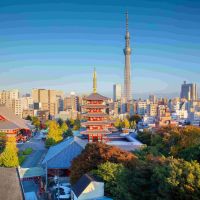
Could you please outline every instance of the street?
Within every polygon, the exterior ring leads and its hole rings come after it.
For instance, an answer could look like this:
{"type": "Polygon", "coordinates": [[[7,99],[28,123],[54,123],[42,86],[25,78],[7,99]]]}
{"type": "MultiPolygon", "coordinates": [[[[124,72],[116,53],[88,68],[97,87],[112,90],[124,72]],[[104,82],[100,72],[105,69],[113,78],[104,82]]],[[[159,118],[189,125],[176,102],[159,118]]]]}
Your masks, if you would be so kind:
{"type": "MultiPolygon", "coordinates": [[[[19,150],[24,150],[27,148],[32,148],[33,150],[33,151],[26,159],[22,164],[21,167],[22,168],[41,167],[41,163],[47,151],[46,147],[45,149],[44,141],[39,137],[39,133],[37,133],[36,136],[35,136],[25,143],[21,144],[18,144],[17,146],[19,150]]],[[[36,195],[38,191],[38,187],[36,183],[32,180],[27,180],[29,181],[22,181],[23,186],[25,194],[27,192],[35,191],[36,195]]]]}

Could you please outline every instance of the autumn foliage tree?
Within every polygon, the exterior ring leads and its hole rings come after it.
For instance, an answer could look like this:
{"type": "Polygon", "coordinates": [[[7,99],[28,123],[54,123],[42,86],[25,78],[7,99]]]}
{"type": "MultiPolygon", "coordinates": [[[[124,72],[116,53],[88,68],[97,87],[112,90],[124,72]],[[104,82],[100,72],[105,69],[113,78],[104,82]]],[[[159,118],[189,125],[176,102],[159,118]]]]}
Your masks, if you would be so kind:
{"type": "Polygon", "coordinates": [[[8,137],[7,139],[5,148],[3,152],[0,156],[1,161],[1,165],[5,166],[6,167],[17,167],[19,165],[18,154],[17,155],[18,151],[18,150],[16,146],[16,141],[15,137],[8,137]]]}
{"type": "Polygon", "coordinates": [[[62,130],[59,125],[56,121],[50,121],[49,124],[49,131],[47,136],[46,145],[48,147],[55,144],[59,142],[63,139],[62,132],[63,134],[62,130]]]}
{"type": "Polygon", "coordinates": [[[92,170],[97,169],[97,166],[108,161],[114,163],[121,163],[126,166],[128,166],[134,164],[137,159],[132,153],[123,150],[117,147],[112,146],[101,143],[89,143],[85,148],[81,154],[72,161],[71,171],[70,178],[72,184],[76,182],[80,177],[86,173],[91,171],[92,170]]]}

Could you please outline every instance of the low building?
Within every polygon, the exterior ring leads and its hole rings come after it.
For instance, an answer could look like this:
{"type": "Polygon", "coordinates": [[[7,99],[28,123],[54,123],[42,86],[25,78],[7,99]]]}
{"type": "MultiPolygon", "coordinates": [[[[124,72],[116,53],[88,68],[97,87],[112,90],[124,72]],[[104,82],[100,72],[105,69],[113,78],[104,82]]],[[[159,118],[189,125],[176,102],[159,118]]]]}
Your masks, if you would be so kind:
{"type": "Polygon", "coordinates": [[[56,145],[51,147],[48,151],[43,161],[42,162],[42,166],[47,169],[48,173],[48,177],[52,177],[56,175],[58,176],[67,177],[68,177],[70,172],[69,169],[70,169],[72,160],[80,154],[85,147],[86,144],[87,143],[77,137],[71,137],[56,145]]]}
{"type": "Polygon", "coordinates": [[[0,167],[0,199],[5,200],[25,200],[22,187],[19,176],[18,170],[15,168],[8,168],[0,167]]]}
{"type": "Polygon", "coordinates": [[[103,182],[97,178],[89,174],[85,174],[78,180],[76,184],[72,186],[71,197],[72,200],[113,200],[104,196],[104,182],[103,182]]]}

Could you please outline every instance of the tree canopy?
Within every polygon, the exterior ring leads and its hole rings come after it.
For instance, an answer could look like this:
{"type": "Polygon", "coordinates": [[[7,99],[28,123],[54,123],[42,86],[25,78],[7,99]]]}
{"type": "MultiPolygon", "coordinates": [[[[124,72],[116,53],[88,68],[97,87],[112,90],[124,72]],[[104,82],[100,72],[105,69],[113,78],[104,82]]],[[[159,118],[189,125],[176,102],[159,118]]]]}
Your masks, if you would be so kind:
{"type": "Polygon", "coordinates": [[[83,175],[86,173],[90,172],[92,170],[97,169],[97,166],[108,161],[115,163],[122,163],[126,166],[130,165],[135,162],[136,158],[133,154],[125,151],[117,147],[112,146],[101,143],[88,143],[85,148],[79,156],[78,156],[72,161],[70,179],[72,183],[74,183],[83,175]]]}
{"type": "Polygon", "coordinates": [[[19,165],[18,154],[17,155],[18,151],[18,150],[16,146],[16,141],[15,137],[8,137],[7,140],[5,148],[3,152],[0,156],[1,164],[2,165],[6,167],[17,167],[19,165]]]}

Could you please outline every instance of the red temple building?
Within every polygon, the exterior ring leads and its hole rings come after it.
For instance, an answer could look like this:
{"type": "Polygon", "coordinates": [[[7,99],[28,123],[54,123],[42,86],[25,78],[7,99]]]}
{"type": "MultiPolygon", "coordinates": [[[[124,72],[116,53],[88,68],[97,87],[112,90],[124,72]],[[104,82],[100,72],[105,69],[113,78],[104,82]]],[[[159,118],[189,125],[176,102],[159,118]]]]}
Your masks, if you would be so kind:
{"type": "Polygon", "coordinates": [[[25,120],[21,119],[12,112],[11,110],[4,106],[0,106],[0,132],[2,132],[6,133],[6,136],[12,136],[16,137],[16,140],[19,141],[21,140],[24,141],[29,137],[31,136],[31,131],[25,120]]]}
{"type": "Polygon", "coordinates": [[[106,135],[110,133],[108,129],[109,126],[110,128],[110,122],[108,121],[108,117],[109,117],[106,113],[106,109],[107,107],[105,103],[105,102],[108,98],[101,95],[97,93],[97,88],[96,71],[94,71],[93,78],[93,93],[92,93],[88,96],[84,98],[84,99],[86,103],[82,108],[86,111],[86,113],[82,115],[87,119],[87,122],[83,122],[81,125],[85,127],[86,127],[86,131],[83,131],[80,133],[88,136],[88,141],[91,142],[95,142],[99,141],[106,142],[107,140],[106,135]]]}

